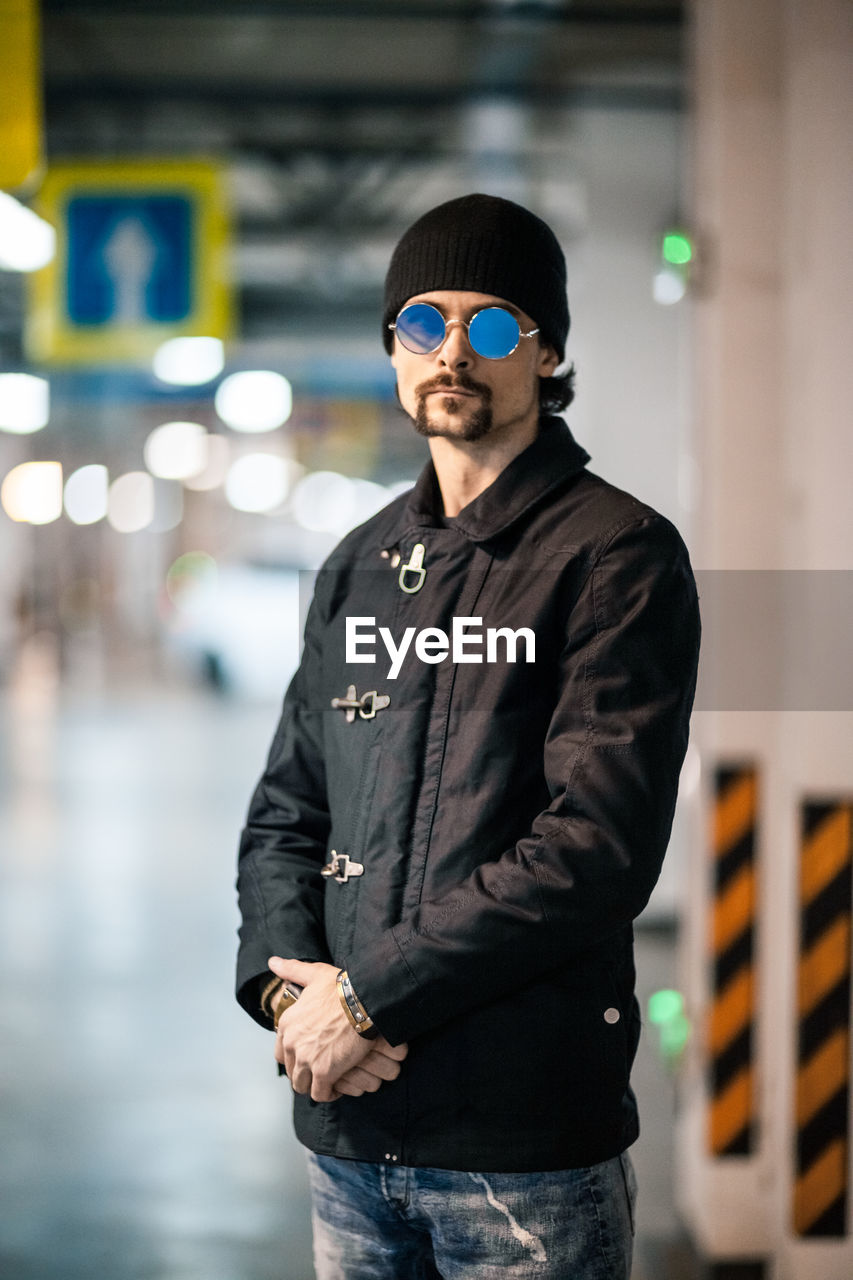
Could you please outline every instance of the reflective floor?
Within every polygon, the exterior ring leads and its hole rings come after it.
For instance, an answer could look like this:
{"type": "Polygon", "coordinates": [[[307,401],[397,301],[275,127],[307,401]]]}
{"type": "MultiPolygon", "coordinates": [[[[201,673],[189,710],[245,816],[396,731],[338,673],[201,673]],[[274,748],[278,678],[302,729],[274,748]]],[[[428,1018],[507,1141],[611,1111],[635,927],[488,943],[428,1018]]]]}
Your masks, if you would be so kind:
{"type": "MultiPolygon", "coordinates": [[[[270,1055],[271,1040],[238,1009],[231,995],[236,923],[233,887],[236,837],[276,719],[276,707],[242,705],[175,688],[59,698],[50,670],[36,667],[25,681],[0,693],[0,1038],[2,1042],[0,1137],[0,1275],[9,1280],[303,1280],[311,1278],[309,1209],[302,1151],[290,1132],[287,1082],[278,1080],[270,1055]]],[[[677,1231],[672,1206],[670,1146],[674,1085],[647,1037],[635,1073],[645,1131],[633,1153],[641,1185],[636,1280],[663,1280],[686,1273],[663,1262],[677,1231]]],[[[642,993],[673,982],[674,948],[668,933],[641,932],[638,957],[642,993]]]]}

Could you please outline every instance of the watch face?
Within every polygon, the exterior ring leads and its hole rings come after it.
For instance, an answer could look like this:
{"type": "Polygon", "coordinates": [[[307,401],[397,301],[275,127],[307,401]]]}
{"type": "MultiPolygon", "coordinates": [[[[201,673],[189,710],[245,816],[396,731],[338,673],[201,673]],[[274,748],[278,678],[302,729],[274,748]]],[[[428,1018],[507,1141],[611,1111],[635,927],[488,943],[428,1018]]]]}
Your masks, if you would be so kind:
{"type": "Polygon", "coordinates": [[[291,984],[285,983],[277,994],[273,1001],[273,1006],[274,1022],[277,1028],[278,1022],[282,1014],[295,1003],[301,993],[302,989],[295,984],[291,984]]]}

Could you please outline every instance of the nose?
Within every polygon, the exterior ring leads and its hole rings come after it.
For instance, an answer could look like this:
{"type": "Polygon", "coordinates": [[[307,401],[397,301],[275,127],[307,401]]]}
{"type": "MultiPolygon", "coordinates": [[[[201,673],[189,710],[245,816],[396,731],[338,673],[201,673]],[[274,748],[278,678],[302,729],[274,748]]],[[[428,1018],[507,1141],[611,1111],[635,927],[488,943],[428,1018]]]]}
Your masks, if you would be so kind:
{"type": "Polygon", "coordinates": [[[472,361],[472,351],[468,341],[466,325],[460,320],[447,320],[446,325],[446,336],[442,345],[439,349],[439,363],[450,369],[466,368],[472,361]]]}

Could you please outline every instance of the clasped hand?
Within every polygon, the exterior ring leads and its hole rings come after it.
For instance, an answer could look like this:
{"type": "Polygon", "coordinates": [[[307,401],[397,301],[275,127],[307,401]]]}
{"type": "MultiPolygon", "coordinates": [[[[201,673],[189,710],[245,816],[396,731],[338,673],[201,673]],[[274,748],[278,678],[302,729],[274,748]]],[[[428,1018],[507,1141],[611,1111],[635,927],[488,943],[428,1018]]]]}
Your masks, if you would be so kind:
{"type": "Polygon", "coordinates": [[[280,1017],[275,1044],[275,1057],[285,1068],[294,1090],[319,1102],[331,1102],[344,1095],[355,1097],[378,1090],[383,1083],[397,1078],[408,1049],[407,1045],[392,1046],[382,1037],[370,1041],[358,1034],[345,1015],[336,986],[337,969],[332,965],[272,957],[268,962],[270,970],[280,978],[303,987],[301,997],[280,1017]]]}

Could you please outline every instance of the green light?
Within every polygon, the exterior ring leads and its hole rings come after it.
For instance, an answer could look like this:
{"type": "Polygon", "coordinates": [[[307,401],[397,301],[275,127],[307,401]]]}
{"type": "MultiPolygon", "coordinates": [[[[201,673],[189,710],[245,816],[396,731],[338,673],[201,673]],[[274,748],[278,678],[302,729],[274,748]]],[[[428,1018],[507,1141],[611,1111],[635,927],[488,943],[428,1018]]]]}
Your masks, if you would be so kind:
{"type": "Polygon", "coordinates": [[[669,989],[662,989],[652,994],[648,1001],[648,1014],[649,1020],[653,1025],[664,1026],[673,1022],[682,1016],[684,1008],[684,999],[680,992],[669,989]]]}
{"type": "Polygon", "coordinates": [[[691,261],[693,254],[693,250],[691,242],[687,235],[678,231],[669,231],[664,234],[662,244],[662,255],[664,260],[673,265],[685,265],[691,261]]]}
{"type": "Polygon", "coordinates": [[[217,569],[216,561],[208,553],[201,551],[191,551],[182,554],[173,563],[166,574],[166,590],[169,598],[173,603],[177,603],[187,596],[193,588],[210,587],[215,584],[217,569]]]}
{"type": "Polygon", "coordinates": [[[685,1048],[691,1033],[691,1024],[685,1015],[681,1014],[660,1027],[660,1038],[661,1050],[665,1058],[672,1059],[678,1058],[685,1048]]]}

